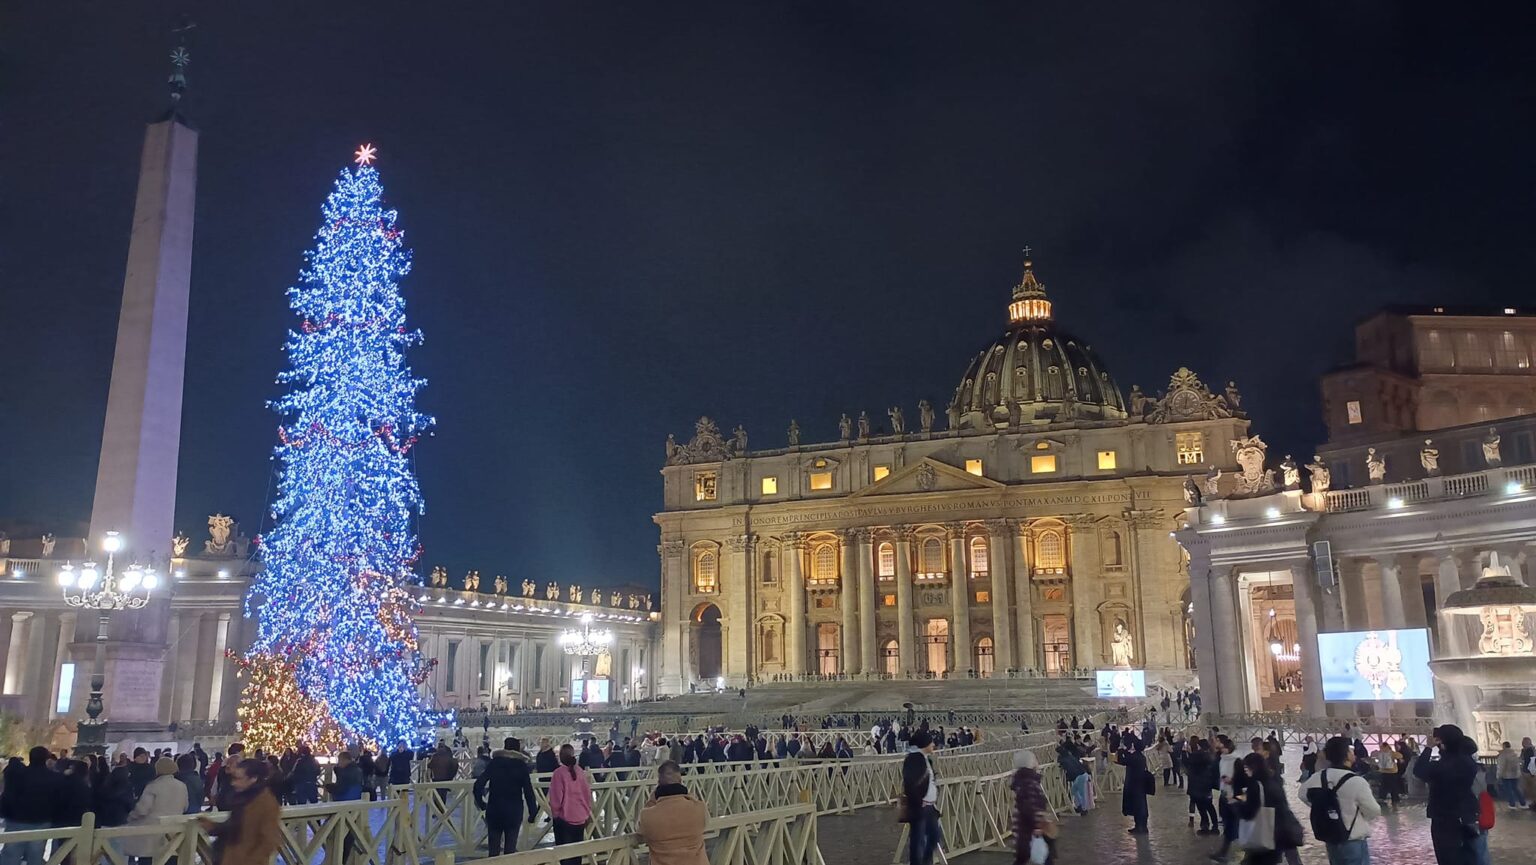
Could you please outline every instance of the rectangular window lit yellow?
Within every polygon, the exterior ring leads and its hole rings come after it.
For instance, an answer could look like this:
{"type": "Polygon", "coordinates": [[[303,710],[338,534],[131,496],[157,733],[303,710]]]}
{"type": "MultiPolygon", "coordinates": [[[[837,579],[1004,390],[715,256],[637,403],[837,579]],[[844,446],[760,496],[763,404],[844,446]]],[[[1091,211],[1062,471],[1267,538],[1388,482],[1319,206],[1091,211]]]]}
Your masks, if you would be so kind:
{"type": "Polygon", "coordinates": [[[977,603],[984,604],[990,603],[990,592],[985,590],[980,590],[975,593],[975,599],[977,603]]]}
{"type": "Polygon", "coordinates": [[[1100,470],[1112,470],[1117,468],[1117,463],[1116,452],[1113,450],[1103,450],[1097,452],[1097,465],[1100,470]]]}
{"type": "Polygon", "coordinates": [[[1036,455],[1031,457],[1031,472],[1036,474],[1043,473],[1053,473],[1057,471],[1057,465],[1056,456],[1051,454],[1045,455],[1036,455]]]}
{"type": "Polygon", "coordinates": [[[833,477],[831,472],[814,472],[810,474],[810,488],[813,490],[831,490],[833,486],[833,477]]]}
{"type": "Polygon", "coordinates": [[[715,501],[717,497],[717,475],[713,472],[700,472],[695,477],[695,495],[696,501],[715,501]]]}
{"type": "Polygon", "coordinates": [[[776,495],[778,492],[778,481],[776,476],[762,477],[761,484],[761,490],[763,495],[776,495]]]}
{"type": "Polygon", "coordinates": [[[883,606],[892,607],[896,606],[897,600],[895,594],[885,594],[883,597],[883,606]]]}
{"type": "Polygon", "coordinates": [[[980,459],[967,459],[965,462],[965,471],[976,476],[983,476],[983,461],[980,459]]]}
{"type": "Polygon", "coordinates": [[[876,482],[882,480],[890,474],[890,465],[875,465],[873,471],[873,480],[876,482]]]}

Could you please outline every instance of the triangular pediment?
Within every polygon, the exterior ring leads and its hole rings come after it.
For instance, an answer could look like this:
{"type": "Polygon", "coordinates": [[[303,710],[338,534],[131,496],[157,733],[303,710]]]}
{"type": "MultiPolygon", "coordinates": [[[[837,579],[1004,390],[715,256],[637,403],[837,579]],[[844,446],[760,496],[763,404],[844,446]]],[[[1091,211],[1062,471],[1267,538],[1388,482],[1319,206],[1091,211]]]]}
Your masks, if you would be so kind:
{"type": "Polygon", "coordinates": [[[923,458],[917,462],[899,469],[881,480],[850,495],[849,498],[880,495],[911,494],[942,492],[964,492],[1004,488],[1005,485],[997,481],[971,474],[961,469],[930,458],[923,458]]]}

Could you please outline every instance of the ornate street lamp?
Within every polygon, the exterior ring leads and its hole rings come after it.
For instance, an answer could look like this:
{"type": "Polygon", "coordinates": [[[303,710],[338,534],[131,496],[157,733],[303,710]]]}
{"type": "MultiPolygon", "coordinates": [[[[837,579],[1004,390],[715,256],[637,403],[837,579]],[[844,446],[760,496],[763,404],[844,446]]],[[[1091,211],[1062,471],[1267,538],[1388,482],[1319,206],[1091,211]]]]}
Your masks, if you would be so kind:
{"type": "Polygon", "coordinates": [[[101,545],[107,557],[104,571],[99,570],[95,562],[86,562],[78,570],[68,561],[61,568],[57,577],[66,604],[71,607],[98,611],[98,628],[89,697],[86,707],[87,718],[80,721],[77,737],[76,753],[91,754],[105,753],[106,744],[106,722],[100,718],[103,710],[104,664],[110,614],[115,611],[141,609],[149,603],[149,593],[158,586],[159,578],[153,569],[132,562],[120,575],[114,572],[114,555],[122,549],[123,539],[117,531],[108,531],[101,545]]]}
{"type": "Polygon", "coordinates": [[[612,630],[596,630],[592,628],[593,616],[589,613],[582,615],[581,620],[581,630],[570,629],[563,632],[560,637],[560,643],[565,653],[569,655],[583,657],[607,654],[614,641],[614,636],[612,630]]]}

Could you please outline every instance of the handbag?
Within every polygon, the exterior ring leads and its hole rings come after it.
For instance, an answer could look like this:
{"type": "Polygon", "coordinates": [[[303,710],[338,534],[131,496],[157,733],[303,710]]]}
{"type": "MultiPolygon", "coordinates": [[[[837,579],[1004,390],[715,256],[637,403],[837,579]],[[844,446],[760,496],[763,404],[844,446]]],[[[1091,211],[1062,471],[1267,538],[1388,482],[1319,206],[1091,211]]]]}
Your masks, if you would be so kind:
{"type": "Polygon", "coordinates": [[[1031,839],[1029,850],[1029,860],[1030,865],[1047,865],[1049,854],[1049,846],[1044,838],[1040,836],[1036,836],[1031,839]]]}
{"type": "Polygon", "coordinates": [[[1259,807],[1254,818],[1240,820],[1237,841],[1239,847],[1245,850],[1255,852],[1275,851],[1275,827],[1276,813],[1275,808],[1264,804],[1263,784],[1259,784],[1259,807]]]}

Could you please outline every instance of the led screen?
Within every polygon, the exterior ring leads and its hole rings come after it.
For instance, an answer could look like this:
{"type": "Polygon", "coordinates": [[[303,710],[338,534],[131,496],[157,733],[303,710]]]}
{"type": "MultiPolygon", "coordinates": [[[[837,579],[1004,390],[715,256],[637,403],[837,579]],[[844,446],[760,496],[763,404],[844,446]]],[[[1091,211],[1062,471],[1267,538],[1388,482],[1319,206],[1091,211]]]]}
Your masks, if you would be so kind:
{"type": "Polygon", "coordinates": [[[598,704],[610,702],[610,681],[606,679],[588,679],[586,683],[586,704],[598,704]]]}
{"type": "Polygon", "coordinates": [[[1119,698],[1144,697],[1146,693],[1145,672],[1141,670],[1121,670],[1096,670],[1096,695],[1101,698],[1119,698]]]}
{"type": "Polygon", "coordinates": [[[1318,634],[1318,657],[1321,669],[1323,695],[1326,700],[1347,701],[1432,700],[1434,695],[1430,667],[1429,637],[1427,629],[1407,629],[1330,633],[1318,634]]]}

